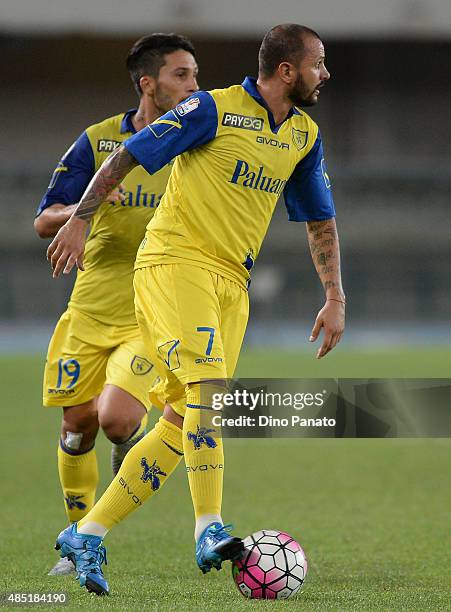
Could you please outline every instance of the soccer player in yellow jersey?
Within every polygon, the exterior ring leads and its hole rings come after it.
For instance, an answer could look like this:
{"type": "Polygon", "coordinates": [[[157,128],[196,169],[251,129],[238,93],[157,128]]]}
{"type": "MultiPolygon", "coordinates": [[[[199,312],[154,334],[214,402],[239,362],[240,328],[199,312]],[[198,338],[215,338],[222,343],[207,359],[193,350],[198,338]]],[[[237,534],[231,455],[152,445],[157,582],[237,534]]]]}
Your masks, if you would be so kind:
{"type": "MultiPolygon", "coordinates": [[[[74,265],[81,267],[87,225],[108,193],[136,166],[142,166],[150,173],[156,173],[168,160],[177,156],[167,189],[142,243],[135,264],[135,305],[140,331],[162,380],[159,391],[165,403],[164,419],[181,428],[183,450],[196,519],[195,534],[197,563],[204,573],[241,554],[242,540],[231,536],[221,517],[222,486],[224,459],[219,428],[204,429],[201,418],[211,410],[211,397],[221,381],[233,376],[248,317],[247,283],[278,198],[283,192],[290,221],[305,222],[313,260],[325,291],[325,303],[316,318],[310,340],[315,341],[323,329],[323,339],[317,355],[320,359],[338,343],[344,328],[345,300],[341,282],[339,247],[330,180],[326,168],[319,128],[302,108],[317,103],[321,88],[330,77],[326,68],[324,46],[318,34],[303,26],[285,23],[267,32],[260,49],[258,79],[246,78],[242,84],[224,89],[197,93],[129,139],[103,164],[84,194],[74,214],[57,235],[47,251],[55,276],[69,272],[74,265]]],[[[95,506],[80,522],[59,534],[56,547],[76,562],[80,584],[98,593],[109,593],[101,567],[105,553],[102,540],[107,531],[140,505],[165,482],[173,468],[166,449],[158,445],[155,432],[151,432],[129,451],[117,476],[95,506]]],[[[177,442],[175,428],[172,445],[177,442]]]]}
{"type": "MultiPolygon", "coordinates": [[[[44,378],[43,401],[45,406],[64,406],[58,457],[59,474],[69,522],[80,520],[93,506],[98,478],[95,439],[100,426],[113,443],[112,458],[113,470],[116,474],[126,453],[145,433],[147,411],[151,406],[148,392],[158,374],[139,332],[134,309],[133,266],[138,246],[165,190],[172,167],[172,159],[151,176],[144,168],[137,168],[125,178],[120,188],[102,202],[92,219],[85,257],[85,271],[78,274],[67,310],[59,320],[49,346],[44,378]]],[[[191,41],[177,34],[152,34],[137,40],[128,54],[127,67],[139,97],[139,107],[107,119],[86,129],[63,157],[56,168],[47,191],[40,204],[35,222],[36,231],[43,238],[53,236],[72,215],[85,188],[108,155],[125,140],[197,90],[197,66],[191,41]]],[[[53,569],[53,573],[66,573],[74,566],[66,561],[53,569]]]]}

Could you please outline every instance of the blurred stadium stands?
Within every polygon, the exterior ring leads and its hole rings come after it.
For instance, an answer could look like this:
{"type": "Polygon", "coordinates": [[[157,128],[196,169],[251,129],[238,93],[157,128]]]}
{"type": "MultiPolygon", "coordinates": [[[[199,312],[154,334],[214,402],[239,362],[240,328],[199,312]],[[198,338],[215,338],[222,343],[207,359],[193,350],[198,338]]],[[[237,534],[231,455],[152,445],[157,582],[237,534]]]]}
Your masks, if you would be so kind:
{"type": "MultiPolygon", "coordinates": [[[[449,329],[451,306],[451,242],[449,237],[451,170],[451,123],[449,119],[451,87],[444,59],[451,56],[451,33],[441,26],[422,31],[413,19],[413,28],[400,30],[401,38],[389,27],[367,33],[363,27],[359,37],[337,25],[326,23],[326,63],[332,75],[317,107],[309,110],[320,126],[325,144],[329,171],[332,178],[342,245],[344,282],[349,299],[349,321],[356,325],[387,329],[399,323],[423,330],[433,325],[442,339],[451,337],[449,329]]],[[[45,258],[46,242],[34,236],[33,215],[59,157],[86,126],[135,105],[134,94],[124,67],[124,58],[131,43],[147,30],[136,30],[119,39],[114,33],[72,34],[6,31],[0,34],[2,95],[0,101],[2,136],[0,175],[1,196],[0,253],[0,322],[5,326],[35,321],[45,324],[53,322],[65,307],[72,280],[52,281],[45,258]]],[[[288,222],[281,202],[252,277],[252,319],[256,330],[271,326],[286,332],[295,321],[310,321],[321,301],[322,293],[310,259],[303,226],[288,222]]],[[[263,25],[259,22],[256,32],[233,39],[229,33],[197,33],[193,27],[177,28],[195,40],[200,66],[200,85],[206,89],[240,82],[245,74],[255,74],[257,53],[263,25]]],[[[304,21],[297,13],[291,20],[304,21]]],[[[277,22],[269,17],[267,27],[277,22]]],[[[418,12],[426,4],[418,1],[418,12]]]]}

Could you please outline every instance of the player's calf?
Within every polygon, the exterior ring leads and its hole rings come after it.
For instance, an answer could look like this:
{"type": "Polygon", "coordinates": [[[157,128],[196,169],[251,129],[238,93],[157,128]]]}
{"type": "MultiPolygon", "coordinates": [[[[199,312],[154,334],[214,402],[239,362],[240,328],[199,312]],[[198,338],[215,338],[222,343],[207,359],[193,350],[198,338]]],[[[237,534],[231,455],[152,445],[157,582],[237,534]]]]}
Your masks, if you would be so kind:
{"type": "Polygon", "coordinates": [[[145,406],[128,392],[114,384],[107,384],[98,401],[98,409],[99,423],[106,436],[112,443],[111,461],[113,473],[117,474],[126,455],[131,448],[144,437],[147,431],[147,412],[145,406]]]}
{"type": "Polygon", "coordinates": [[[64,500],[66,513],[70,523],[80,520],[93,506],[99,477],[96,453],[94,445],[98,427],[97,411],[95,409],[95,403],[91,401],[81,405],[64,408],[61,437],[58,447],[58,469],[64,500]]]}
{"type": "MultiPolygon", "coordinates": [[[[146,428],[141,428],[140,425],[132,435],[129,440],[122,443],[117,444],[113,443],[111,451],[111,463],[113,474],[116,475],[119,471],[125,457],[131,448],[137,444],[147,433],[146,428]]],[[[147,414],[146,416],[146,422],[147,420],[147,414]]]]}

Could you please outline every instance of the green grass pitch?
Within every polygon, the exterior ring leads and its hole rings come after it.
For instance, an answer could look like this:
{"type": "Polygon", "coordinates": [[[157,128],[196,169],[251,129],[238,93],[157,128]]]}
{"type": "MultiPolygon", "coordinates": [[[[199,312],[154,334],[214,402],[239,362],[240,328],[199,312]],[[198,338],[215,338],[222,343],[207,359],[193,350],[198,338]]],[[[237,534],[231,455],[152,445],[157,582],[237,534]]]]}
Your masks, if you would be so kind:
{"type": "MultiPolygon", "coordinates": [[[[265,527],[288,531],[301,542],[309,559],[309,571],[301,594],[286,602],[246,602],[232,582],[229,563],[222,571],[202,576],[195,566],[193,551],[193,517],[186,479],[182,465],[160,493],[109,535],[107,541],[109,564],[106,569],[112,596],[99,599],[81,589],[72,577],[46,577],[47,570],[57,561],[57,553],[52,549],[55,537],[65,523],[56,470],[56,448],[60,418],[59,410],[41,409],[42,356],[6,357],[0,357],[2,420],[1,452],[2,476],[0,592],[66,592],[70,602],[64,609],[159,610],[261,610],[281,608],[311,611],[423,611],[451,609],[449,527],[451,523],[450,439],[364,440],[341,439],[225,440],[226,457],[224,519],[235,523],[236,533],[244,535],[265,527]]],[[[449,377],[449,351],[437,349],[410,351],[337,351],[318,363],[311,355],[269,350],[244,351],[239,367],[239,376],[341,377],[449,377]]],[[[110,481],[109,446],[100,433],[97,446],[101,473],[100,491],[110,481]]]]}

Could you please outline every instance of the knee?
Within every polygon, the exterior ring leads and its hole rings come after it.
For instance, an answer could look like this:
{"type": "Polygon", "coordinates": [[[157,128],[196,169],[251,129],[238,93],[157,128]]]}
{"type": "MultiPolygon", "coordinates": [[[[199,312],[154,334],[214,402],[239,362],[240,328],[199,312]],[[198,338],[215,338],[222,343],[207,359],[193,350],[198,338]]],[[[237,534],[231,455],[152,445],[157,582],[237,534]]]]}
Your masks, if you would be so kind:
{"type": "Polygon", "coordinates": [[[63,418],[63,431],[73,431],[79,433],[87,433],[93,430],[98,430],[98,416],[95,406],[85,405],[75,406],[64,409],[63,418]]]}
{"type": "Polygon", "coordinates": [[[64,409],[61,432],[63,442],[66,447],[75,451],[84,451],[93,446],[99,428],[97,413],[96,409],[94,405],[83,405],[79,406],[69,407],[64,409]]]}
{"type": "Polygon", "coordinates": [[[119,444],[125,442],[133,433],[140,424],[139,419],[138,422],[134,416],[125,414],[117,415],[119,414],[110,414],[107,412],[103,412],[99,414],[99,423],[106,436],[112,443],[119,444]]]}
{"type": "Polygon", "coordinates": [[[183,429],[183,421],[184,421],[183,417],[176,413],[174,409],[168,404],[166,404],[163,412],[163,416],[165,420],[171,423],[180,429],[183,429]]]}

